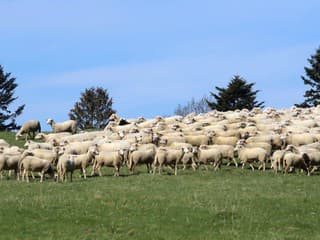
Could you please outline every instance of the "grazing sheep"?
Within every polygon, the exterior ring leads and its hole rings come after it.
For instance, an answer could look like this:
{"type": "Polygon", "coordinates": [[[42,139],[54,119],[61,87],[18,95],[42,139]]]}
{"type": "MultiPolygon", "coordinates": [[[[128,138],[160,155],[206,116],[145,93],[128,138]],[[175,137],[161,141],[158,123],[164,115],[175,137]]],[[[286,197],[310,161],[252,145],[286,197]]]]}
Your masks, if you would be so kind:
{"type": "Polygon", "coordinates": [[[23,134],[26,134],[25,140],[27,141],[28,135],[29,137],[32,132],[32,138],[35,138],[35,132],[37,132],[37,130],[40,134],[41,130],[40,122],[36,120],[30,120],[32,121],[28,121],[23,124],[20,129],[16,134],[16,140],[19,140],[20,136],[21,138],[23,134]]]}
{"type": "Polygon", "coordinates": [[[52,128],[54,133],[65,132],[72,132],[70,133],[75,134],[77,131],[76,122],[74,120],[70,120],[63,122],[59,123],[55,123],[53,119],[49,118],[47,121],[47,125],[48,123],[52,128]]]}
{"type": "Polygon", "coordinates": [[[55,180],[55,176],[53,168],[50,161],[45,159],[38,158],[33,156],[26,156],[26,157],[22,159],[20,166],[20,172],[23,168],[22,181],[24,181],[24,177],[26,177],[26,181],[29,182],[29,171],[36,171],[40,172],[40,178],[41,176],[40,182],[43,182],[45,173],[48,173],[51,177],[54,181],[55,180]]]}

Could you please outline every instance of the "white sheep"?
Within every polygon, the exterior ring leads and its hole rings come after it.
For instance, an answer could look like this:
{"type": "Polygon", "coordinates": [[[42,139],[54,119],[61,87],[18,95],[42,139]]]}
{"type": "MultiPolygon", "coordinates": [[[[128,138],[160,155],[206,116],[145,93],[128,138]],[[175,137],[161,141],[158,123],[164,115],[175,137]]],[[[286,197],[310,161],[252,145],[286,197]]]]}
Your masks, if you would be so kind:
{"type": "Polygon", "coordinates": [[[288,152],[286,153],[285,154],[283,158],[284,168],[284,170],[285,174],[289,172],[289,169],[294,168],[300,168],[306,171],[306,172],[309,177],[310,173],[309,168],[310,161],[309,156],[305,153],[298,153],[288,152]]]}
{"type": "Polygon", "coordinates": [[[37,130],[40,134],[41,130],[41,126],[39,121],[37,120],[31,120],[26,122],[21,126],[20,130],[16,133],[16,140],[19,140],[20,136],[21,138],[23,134],[26,134],[25,140],[27,141],[28,137],[32,133],[33,136],[31,137],[35,138],[35,132],[37,132],[37,130]]]}
{"type": "Polygon", "coordinates": [[[57,167],[58,182],[59,180],[60,179],[63,183],[63,181],[67,181],[67,173],[70,172],[70,180],[72,183],[72,178],[73,172],[75,168],[75,163],[71,158],[69,154],[64,154],[59,158],[58,162],[57,167]]]}
{"type": "Polygon", "coordinates": [[[269,156],[268,155],[266,150],[262,148],[257,147],[255,148],[247,148],[242,145],[237,145],[235,149],[238,153],[238,157],[242,163],[242,168],[244,168],[245,164],[248,163],[253,171],[254,171],[254,168],[252,164],[254,161],[258,161],[260,163],[259,170],[262,168],[264,172],[265,171],[266,163],[269,156]]]}
{"type": "Polygon", "coordinates": [[[199,165],[204,164],[205,168],[208,170],[207,164],[212,163],[213,163],[214,169],[216,171],[221,167],[222,159],[223,159],[223,155],[219,148],[205,148],[203,144],[202,148],[196,149],[194,149],[194,152],[199,165]]]}
{"type": "Polygon", "coordinates": [[[53,119],[49,118],[47,121],[47,124],[51,126],[53,130],[54,133],[63,132],[70,132],[74,134],[77,132],[77,128],[76,123],[74,120],[70,120],[63,122],[59,123],[55,123],[53,119]]]}
{"type": "Polygon", "coordinates": [[[184,155],[184,153],[188,152],[188,149],[173,149],[161,147],[157,149],[154,159],[153,166],[153,174],[155,174],[157,166],[158,166],[159,174],[161,174],[162,166],[165,165],[166,165],[170,167],[174,165],[175,170],[174,172],[176,176],[178,172],[177,170],[178,164],[182,159],[184,155]]]}
{"type": "Polygon", "coordinates": [[[25,176],[28,183],[29,181],[29,171],[36,171],[40,172],[40,178],[41,176],[40,182],[43,182],[45,173],[48,173],[51,177],[54,181],[55,180],[55,176],[53,167],[52,166],[50,161],[45,159],[38,158],[33,156],[26,156],[26,157],[22,159],[20,166],[20,172],[23,168],[22,181],[24,181],[25,176]]]}
{"type": "Polygon", "coordinates": [[[2,173],[4,169],[5,170],[14,170],[18,180],[19,180],[19,161],[21,157],[21,153],[15,154],[7,154],[1,153],[0,156],[0,174],[1,180],[3,177],[2,173]]]}
{"type": "Polygon", "coordinates": [[[102,176],[101,169],[102,166],[107,166],[114,167],[115,169],[114,177],[115,176],[119,176],[120,172],[120,168],[123,163],[125,159],[125,151],[122,149],[118,149],[117,151],[105,152],[99,152],[99,153],[95,158],[95,163],[91,175],[94,175],[96,170],[98,170],[99,176],[102,176]]]}
{"type": "Polygon", "coordinates": [[[83,174],[84,179],[86,179],[86,169],[89,164],[89,163],[93,163],[95,157],[98,153],[95,147],[91,147],[88,151],[87,153],[78,155],[70,155],[70,160],[73,161],[74,170],[76,169],[80,169],[82,174],[83,174]]]}

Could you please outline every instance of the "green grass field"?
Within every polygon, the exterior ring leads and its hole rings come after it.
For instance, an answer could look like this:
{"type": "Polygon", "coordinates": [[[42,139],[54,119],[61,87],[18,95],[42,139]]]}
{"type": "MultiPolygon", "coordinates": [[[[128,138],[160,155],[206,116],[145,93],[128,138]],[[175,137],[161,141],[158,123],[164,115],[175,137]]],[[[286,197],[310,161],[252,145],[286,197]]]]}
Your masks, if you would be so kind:
{"type": "Polygon", "coordinates": [[[270,171],[265,172],[237,169],[230,167],[223,166],[219,172],[201,170],[195,172],[188,170],[184,172],[180,171],[178,176],[166,174],[159,176],[146,174],[145,166],[140,166],[136,175],[128,176],[126,169],[121,169],[122,176],[117,178],[112,176],[113,169],[104,169],[104,176],[82,179],[76,174],[72,183],[54,183],[50,179],[40,185],[39,178],[29,184],[6,178],[0,181],[1,202],[0,209],[0,239],[269,239],[320,239],[319,221],[320,206],[319,202],[320,196],[319,186],[320,176],[315,175],[310,177],[298,173],[285,176],[281,174],[276,175],[270,171]]]}

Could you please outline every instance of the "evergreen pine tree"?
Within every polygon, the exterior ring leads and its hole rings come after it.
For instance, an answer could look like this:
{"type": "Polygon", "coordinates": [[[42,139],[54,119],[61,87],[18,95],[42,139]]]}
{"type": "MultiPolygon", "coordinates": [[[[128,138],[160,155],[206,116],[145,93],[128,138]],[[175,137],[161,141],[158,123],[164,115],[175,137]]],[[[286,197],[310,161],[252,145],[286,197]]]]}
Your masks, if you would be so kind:
{"type": "Polygon", "coordinates": [[[215,87],[218,92],[217,94],[211,92],[211,96],[216,100],[214,101],[207,101],[210,108],[220,111],[224,111],[240,109],[240,110],[245,108],[250,110],[255,107],[264,107],[264,102],[260,102],[256,101],[256,96],[259,90],[253,91],[252,88],[255,83],[249,83],[244,79],[237,75],[235,75],[228,84],[227,88],[215,87]]]}
{"type": "Polygon", "coordinates": [[[14,97],[14,92],[17,86],[18,86],[15,82],[16,78],[12,77],[11,78],[11,73],[5,73],[2,66],[0,64],[0,131],[6,131],[13,130],[18,128],[15,121],[16,117],[20,115],[23,111],[25,105],[20,106],[14,111],[9,110],[9,105],[13,103],[18,97],[14,97]]]}
{"type": "Polygon", "coordinates": [[[110,98],[107,90],[100,87],[96,88],[92,87],[86,90],[82,93],[81,92],[80,101],[75,103],[74,108],[70,110],[69,115],[70,119],[77,121],[77,125],[81,130],[88,129],[102,129],[107,125],[109,117],[116,112],[112,108],[113,100],[110,98]]]}
{"type": "Polygon", "coordinates": [[[301,107],[308,107],[317,106],[320,102],[320,46],[316,51],[316,53],[309,58],[308,61],[309,62],[311,66],[309,67],[304,67],[305,72],[306,76],[301,76],[301,77],[304,82],[304,84],[310,86],[310,89],[305,91],[304,98],[305,98],[304,102],[300,104],[296,104],[296,106],[301,107]]]}

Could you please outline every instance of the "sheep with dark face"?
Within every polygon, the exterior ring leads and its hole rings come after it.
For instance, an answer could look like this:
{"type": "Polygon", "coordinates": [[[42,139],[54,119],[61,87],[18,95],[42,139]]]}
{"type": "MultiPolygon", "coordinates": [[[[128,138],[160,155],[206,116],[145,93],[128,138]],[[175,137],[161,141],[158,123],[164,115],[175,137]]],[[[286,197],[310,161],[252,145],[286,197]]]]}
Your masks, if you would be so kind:
{"type": "Polygon", "coordinates": [[[40,122],[36,120],[30,120],[32,121],[28,121],[23,124],[20,129],[16,134],[16,140],[20,140],[18,139],[24,135],[22,134],[26,134],[25,140],[27,141],[29,135],[29,138],[32,132],[32,138],[36,137],[35,136],[35,132],[37,132],[37,130],[40,134],[41,130],[40,122]]]}

